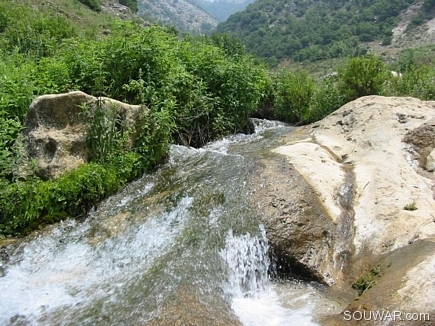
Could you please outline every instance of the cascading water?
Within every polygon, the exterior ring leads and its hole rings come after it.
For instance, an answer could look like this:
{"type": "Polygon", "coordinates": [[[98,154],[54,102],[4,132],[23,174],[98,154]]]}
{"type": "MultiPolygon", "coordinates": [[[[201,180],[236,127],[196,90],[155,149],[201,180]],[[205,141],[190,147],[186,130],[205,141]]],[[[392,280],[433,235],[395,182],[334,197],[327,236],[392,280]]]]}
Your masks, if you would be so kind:
{"type": "Polygon", "coordinates": [[[9,258],[3,262],[4,276],[0,278],[0,325],[159,325],[186,324],[209,325],[234,325],[240,322],[246,325],[312,325],[313,309],[336,309],[334,303],[324,301],[315,287],[301,283],[272,284],[268,276],[269,263],[267,239],[258,215],[251,206],[247,193],[246,184],[249,174],[255,172],[256,166],[251,154],[268,147],[274,138],[290,129],[274,122],[257,122],[257,132],[252,135],[238,135],[227,138],[200,149],[172,146],[169,162],[157,172],[130,184],[118,194],[108,199],[83,222],[68,220],[46,230],[26,242],[5,248],[9,258]],[[236,150],[228,150],[231,144],[235,145],[236,150]]]}

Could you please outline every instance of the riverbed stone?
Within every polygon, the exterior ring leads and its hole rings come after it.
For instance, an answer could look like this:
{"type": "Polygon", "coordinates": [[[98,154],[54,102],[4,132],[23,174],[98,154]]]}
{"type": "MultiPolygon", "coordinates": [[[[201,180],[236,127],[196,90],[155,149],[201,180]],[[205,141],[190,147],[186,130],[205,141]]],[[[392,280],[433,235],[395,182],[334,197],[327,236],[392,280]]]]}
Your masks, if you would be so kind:
{"type": "Polygon", "coordinates": [[[200,294],[201,290],[193,284],[189,285],[180,285],[171,299],[163,303],[156,316],[149,321],[146,325],[153,326],[166,326],[205,325],[228,326],[226,325],[243,326],[234,314],[229,305],[221,296],[214,296],[212,299],[204,297],[210,295],[200,294]],[[209,300],[213,304],[207,304],[209,300]]]}
{"type": "Polygon", "coordinates": [[[88,121],[83,114],[83,107],[87,106],[91,108],[97,104],[102,105],[104,109],[115,108],[127,129],[133,127],[141,107],[137,105],[131,105],[108,98],[97,98],[80,91],[61,94],[40,96],[34,99],[29,108],[25,122],[25,129],[23,133],[21,155],[24,159],[25,169],[21,169],[17,173],[22,177],[34,170],[38,176],[45,180],[54,179],[63,173],[76,168],[82,164],[89,162],[90,150],[86,143],[86,130],[88,121]]]}

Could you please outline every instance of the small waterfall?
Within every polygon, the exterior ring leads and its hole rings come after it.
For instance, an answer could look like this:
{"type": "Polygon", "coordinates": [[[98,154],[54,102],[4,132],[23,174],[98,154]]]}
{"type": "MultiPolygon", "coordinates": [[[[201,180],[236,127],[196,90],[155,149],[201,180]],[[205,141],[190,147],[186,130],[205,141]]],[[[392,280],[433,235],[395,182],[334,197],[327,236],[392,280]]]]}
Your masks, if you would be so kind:
{"type": "Polygon", "coordinates": [[[254,297],[263,292],[268,284],[268,270],[270,264],[268,254],[268,248],[265,230],[263,226],[260,226],[261,234],[257,236],[252,236],[248,233],[236,237],[231,229],[226,238],[226,247],[219,253],[228,266],[228,283],[226,287],[225,292],[235,297],[254,297]]]}
{"type": "Polygon", "coordinates": [[[259,326],[303,325],[318,325],[312,321],[315,302],[311,299],[316,290],[308,286],[302,285],[296,282],[284,284],[273,284],[269,278],[268,271],[270,264],[268,253],[268,246],[264,227],[260,224],[260,234],[253,237],[249,233],[235,236],[231,230],[226,237],[226,247],[219,253],[228,266],[228,281],[224,286],[226,294],[231,296],[232,308],[244,326],[259,326]],[[285,288],[291,295],[290,299],[285,297],[277,293],[285,288]],[[299,291],[294,290],[299,286],[299,291]],[[287,302],[288,308],[284,307],[287,302]]]}
{"type": "Polygon", "coordinates": [[[172,145],[169,162],[156,172],[126,186],[122,191],[106,200],[82,222],[68,220],[41,232],[32,239],[17,246],[2,248],[11,258],[3,263],[5,274],[0,280],[0,325],[157,325],[188,324],[213,325],[231,325],[240,320],[245,326],[284,325],[313,325],[314,309],[319,310],[322,305],[334,307],[314,286],[294,281],[282,284],[272,282],[268,277],[269,261],[266,233],[260,222],[260,216],[252,206],[246,185],[250,174],[256,171],[255,154],[267,148],[281,135],[292,129],[279,123],[254,120],[258,132],[251,135],[234,135],[199,149],[172,145]]]}

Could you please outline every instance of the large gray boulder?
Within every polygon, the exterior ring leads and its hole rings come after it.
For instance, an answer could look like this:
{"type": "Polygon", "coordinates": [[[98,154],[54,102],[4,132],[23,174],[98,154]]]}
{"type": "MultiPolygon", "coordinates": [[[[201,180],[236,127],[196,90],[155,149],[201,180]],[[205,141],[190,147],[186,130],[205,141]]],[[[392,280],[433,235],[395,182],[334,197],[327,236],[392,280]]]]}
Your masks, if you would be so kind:
{"type": "MultiPolygon", "coordinates": [[[[434,312],[433,303],[435,296],[434,278],[435,272],[435,176],[431,169],[435,144],[435,102],[426,102],[413,98],[392,98],[376,96],[367,96],[349,103],[319,122],[299,129],[286,137],[286,144],[272,151],[278,155],[265,158],[264,168],[254,179],[256,184],[262,185],[254,196],[254,202],[262,213],[269,242],[279,262],[288,269],[344,291],[351,290],[352,282],[367,283],[359,300],[348,304],[350,310],[398,310],[406,312],[434,312]]],[[[341,315],[324,321],[328,325],[346,325],[341,315]]]]}
{"type": "Polygon", "coordinates": [[[30,105],[25,122],[23,156],[28,159],[27,170],[28,174],[31,165],[39,177],[46,180],[56,178],[63,173],[76,168],[83,163],[89,162],[90,150],[86,143],[86,132],[89,121],[89,115],[83,115],[83,105],[91,109],[98,103],[106,109],[116,109],[119,117],[127,128],[133,127],[137,116],[141,110],[141,106],[127,104],[108,98],[96,98],[80,91],[75,91],[63,94],[38,96],[30,105]]]}

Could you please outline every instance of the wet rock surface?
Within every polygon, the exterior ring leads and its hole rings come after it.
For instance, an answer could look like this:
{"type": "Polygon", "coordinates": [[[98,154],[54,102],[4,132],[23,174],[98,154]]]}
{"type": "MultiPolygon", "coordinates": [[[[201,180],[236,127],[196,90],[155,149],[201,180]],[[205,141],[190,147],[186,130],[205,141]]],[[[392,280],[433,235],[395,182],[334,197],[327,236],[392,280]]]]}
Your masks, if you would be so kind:
{"type": "Polygon", "coordinates": [[[338,274],[339,270],[334,265],[334,245],[338,230],[336,226],[330,219],[319,204],[317,196],[306,183],[298,172],[281,157],[276,156],[272,159],[263,159],[263,169],[254,179],[258,188],[253,197],[258,209],[262,214],[267,233],[269,243],[272,249],[272,255],[276,260],[276,266],[278,274],[284,274],[297,275],[307,279],[311,279],[326,284],[333,284],[332,273],[338,274]]]}
{"type": "Polygon", "coordinates": [[[223,299],[213,298],[213,305],[204,303],[204,295],[200,293],[199,289],[195,289],[195,286],[189,285],[182,285],[178,290],[173,297],[164,304],[161,308],[158,315],[150,321],[147,325],[154,326],[161,326],[210,325],[223,326],[232,325],[237,326],[242,325],[236,316],[232,313],[231,308],[223,299]]]}
{"type": "MultiPolygon", "coordinates": [[[[278,265],[295,273],[329,285],[333,288],[344,293],[353,292],[356,301],[349,301],[348,309],[370,311],[388,309],[406,312],[428,312],[435,321],[433,306],[435,270],[435,204],[433,192],[435,179],[430,167],[435,143],[434,132],[435,102],[425,102],[412,98],[390,98],[370,95],[347,104],[315,125],[302,127],[298,131],[286,136],[286,144],[273,150],[278,156],[269,155],[263,159],[263,168],[252,179],[257,188],[253,196],[253,203],[262,214],[268,238],[278,265]],[[357,280],[364,285],[358,291],[352,290],[352,286],[357,280]],[[371,276],[366,283],[360,281],[371,276]]],[[[342,314],[322,320],[323,325],[348,325],[342,314]]],[[[375,325],[389,325],[383,322],[375,325]]]]}

